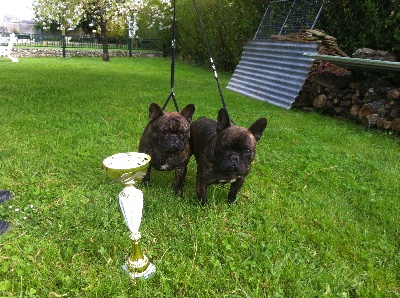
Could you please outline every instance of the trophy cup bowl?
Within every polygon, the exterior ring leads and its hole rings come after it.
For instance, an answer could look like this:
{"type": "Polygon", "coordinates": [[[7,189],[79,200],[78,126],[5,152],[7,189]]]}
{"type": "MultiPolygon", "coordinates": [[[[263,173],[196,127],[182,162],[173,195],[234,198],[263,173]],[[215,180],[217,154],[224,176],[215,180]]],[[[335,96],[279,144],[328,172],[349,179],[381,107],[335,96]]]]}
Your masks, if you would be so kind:
{"type": "Polygon", "coordinates": [[[150,160],[151,160],[150,156],[144,153],[134,152],[127,152],[125,153],[118,153],[108,157],[104,159],[103,163],[106,168],[107,173],[110,178],[115,181],[120,182],[126,185],[133,184],[137,181],[141,180],[145,174],[149,165],[150,160]]]}
{"type": "Polygon", "coordinates": [[[107,173],[110,178],[116,182],[120,182],[125,185],[124,189],[119,193],[119,201],[122,213],[126,223],[131,233],[132,247],[131,255],[128,258],[127,262],[123,267],[129,274],[132,279],[139,278],[148,278],[155,272],[156,268],[141,251],[140,244],[141,235],[139,229],[141,223],[143,204],[143,192],[135,187],[135,182],[141,180],[146,173],[151,157],[144,153],[134,152],[127,152],[125,153],[118,153],[104,159],[103,164],[106,168],[107,173]]]}

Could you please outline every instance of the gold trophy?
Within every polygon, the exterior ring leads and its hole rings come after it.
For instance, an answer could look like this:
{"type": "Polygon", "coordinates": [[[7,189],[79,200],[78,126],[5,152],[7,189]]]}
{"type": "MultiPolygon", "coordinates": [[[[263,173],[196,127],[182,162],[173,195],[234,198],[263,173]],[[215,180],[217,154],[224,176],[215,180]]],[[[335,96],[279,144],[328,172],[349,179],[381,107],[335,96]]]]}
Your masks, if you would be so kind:
{"type": "Polygon", "coordinates": [[[118,153],[108,157],[103,160],[103,164],[106,168],[108,176],[115,181],[123,183],[125,187],[119,194],[119,199],[120,207],[126,223],[131,233],[132,247],[132,252],[123,268],[127,271],[132,279],[141,278],[149,278],[156,270],[156,268],[141,251],[140,242],[141,236],[139,229],[142,217],[143,201],[143,192],[135,187],[135,182],[142,179],[146,172],[151,158],[146,153],[130,152],[125,153],[118,153]]]}

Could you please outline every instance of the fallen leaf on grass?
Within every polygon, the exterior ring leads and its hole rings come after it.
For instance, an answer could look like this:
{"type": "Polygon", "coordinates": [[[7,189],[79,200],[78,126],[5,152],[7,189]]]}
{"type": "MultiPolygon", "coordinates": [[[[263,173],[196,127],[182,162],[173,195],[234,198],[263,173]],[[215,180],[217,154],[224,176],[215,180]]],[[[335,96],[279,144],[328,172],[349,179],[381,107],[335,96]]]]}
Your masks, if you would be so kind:
{"type": "Polygon", "coordinates": [[[68,295],[67,294],[63,294],[61,295],[54,292],[50,292],[49,295],[50,296],[60,297],[64,297],[68,295]]]}

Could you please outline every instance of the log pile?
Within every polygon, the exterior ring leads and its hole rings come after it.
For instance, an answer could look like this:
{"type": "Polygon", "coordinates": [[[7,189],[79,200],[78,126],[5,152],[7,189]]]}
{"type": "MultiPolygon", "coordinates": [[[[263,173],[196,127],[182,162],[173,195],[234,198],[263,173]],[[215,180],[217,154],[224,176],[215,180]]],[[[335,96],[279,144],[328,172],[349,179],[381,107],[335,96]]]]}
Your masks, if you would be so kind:
{"type": "MultiPolygon", "coordinates": [[[[362,80],[355,79],[351,71],[325,61],[315,60],[307,78],[292,107],[310,111],[317,111],[321,113],[337,117],[354,120],[367,128],[380,128],[400,132],[400,85],[391,83],[381,77],[371,76],[362,80]]],[[[270,38],[295,42],[318,42],[317,54],[348,57],[338,46],[334,37],[330,36],[319,30],[303,30],[299,32],[284,36],[278,35],[270,38]]],[[[375,59],[389,61],[396,61],[396,57],[392,53],[364,48],[353,53],[352,58],[375,59]]]]}
{"type": "MultiPolygon", "coordinates": [[[[312,42],[318,44],[317,53],[323,55],[330,55],[335,56],[348,57],[349,56],[340,49],[335,38],[327,34],[320,30],[310,29],[302,30],[299,32],[286,35],[273,35],[270,37],[271,39],[287,41],[296,42],[307,43],[312,42]]],[[[311,66],[310,74],[318,74],[326,72],[331,72],[336,74],[340,76],[345,75],[351,74],[351,72],[341,67],[334,65],[329,62],[325,61],[315,60],[312,67],[311,66]]]]}
{"type": "Polygon", "coordinates": [[[400,131],[400,87],[393,87],[384,80],[377,77],[372,77],[364,81],[355,82],[351,81],[344,85],[340,83],[336,84],[332,83],[335,78],[327,79],[328,76],[310,78],[311,85],[303,86],[302,92],[303,102],[301,105],[297,99],[294,105],[301,106],[303,110],[315,110],[323,114],[331,115],[337,117],[354,120],[367,128],[378,128],[396,131],[400,131]],[[306,96],[310,100],[308,105],[304,106],[304,99],[306,96]]]}
{"type": "Polygon", "coordinates": [[[346,53],[345,53],[339,48],[335,38],[331,36],[327,35],[327,34],[320,30],[310,29],[302,30],[296,33],[285,35],[273,35],[270,37],[271,39],[287,41],[296,42],[303,42],[301,43],[313,42],[318,43],[318,53],[326,55],[336,55],[346,57],[348,57],[346,53]]]}
{"type": "Polygon", "coordinates": [[[397,61],[397,56],[392,53],[386,51],[370,49],[371,48],[361,48],[356,50],[352,55],[353,58],[358,58],[376,60],[388,61],[395,62],[397,61]]]}

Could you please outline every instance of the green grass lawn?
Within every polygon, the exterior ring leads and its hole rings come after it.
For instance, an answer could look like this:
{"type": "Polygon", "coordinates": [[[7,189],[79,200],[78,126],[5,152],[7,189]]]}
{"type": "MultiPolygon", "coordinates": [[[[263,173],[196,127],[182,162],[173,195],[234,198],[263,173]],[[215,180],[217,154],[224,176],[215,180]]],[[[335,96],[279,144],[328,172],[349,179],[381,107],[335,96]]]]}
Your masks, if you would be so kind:
{"type": "MultiPolygon", "coordinates": [[[[173,172],[153,172],[151,187],[140,185],[145,197],[141,228],[142,248],[156,266],[158,271],[149,279],[132,282],[121,268],[130,252],[131,240],[118,204],[118,194],[122,187],[108,178],[102,164],[103,159],[115,153],[137,150],[139,138],[148,120],[148,108],[151,102],[164,103],[170,92],[170,59],[113,58],[107,64],[98,58],[22,58],[16,63],[0,58],[0,188],[14,192],[14,198],[0,206],[0,219],[10,221],[13,230],[0,236],[0,297],[357,297],[400,297],[400,152],[398,136],[374,130],[367,131],[354,123],[341,121],[316,114],[284,109],[223,89],[228,109],[236,124],[249,127],[258,117],[266,117],[270,123],[258,145],[252,171],[247,178],[235,205],[227,207],[227,189],[222,186],[209,187],[209,206],[200,208],[195,195],[195,161],[190,162],[183,197],[175,197],[172,190],[173,172]]],[[[177,62],[175,82],[175,92],[180,108],[192,102],[197,108],[194,117],[207,116],[215,119],[221,104],[212,71],[177,62]]],[[[224,88],[231,77],[227,74],[220,74],[221,83],[224,88]]],[[[166,110],[175,110],[171,101],[166,110]]]]}

